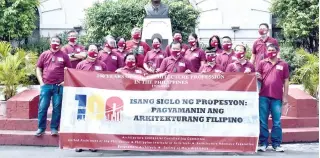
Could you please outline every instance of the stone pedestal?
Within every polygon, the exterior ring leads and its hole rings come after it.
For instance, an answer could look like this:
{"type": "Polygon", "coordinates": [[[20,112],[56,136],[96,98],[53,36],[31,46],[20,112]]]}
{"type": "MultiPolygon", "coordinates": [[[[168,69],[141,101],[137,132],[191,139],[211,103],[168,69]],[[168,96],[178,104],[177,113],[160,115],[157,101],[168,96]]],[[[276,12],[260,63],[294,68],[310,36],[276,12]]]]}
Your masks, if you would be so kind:
{"type": "Polygon", "coordinates": [[[305,92],[297,88],[290,88],[289,91],[288,104],[283,106],[282,114],[283,116],[294,117],[318,117],[318,113],[317,100],[305,92]]]}
{"type": "Polygon", "coordinates": [[[26,90],[16,95],[7,101],[6,106],[6,117],[9,118],[13,118],[28,119],[37,118],[38,116],[38,110],[39,94],[39,90],[35,89],[30,89],[32,90],[26,90]]]}

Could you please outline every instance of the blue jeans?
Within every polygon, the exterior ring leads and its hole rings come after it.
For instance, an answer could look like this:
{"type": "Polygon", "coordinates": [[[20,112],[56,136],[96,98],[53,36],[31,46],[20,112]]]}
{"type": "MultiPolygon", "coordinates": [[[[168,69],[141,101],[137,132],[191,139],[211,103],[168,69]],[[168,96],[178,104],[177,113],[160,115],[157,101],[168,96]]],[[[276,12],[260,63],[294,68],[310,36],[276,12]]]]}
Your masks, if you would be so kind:
{"type": "Polygon", "coordinates": [[[259,107],[260,123],[260,127],[259,144],[262,145],[268,146],[269,145],[268,140],[269,136],[268,123],[269,114],[271,113],[273,126],[272,127],[271,136],[272,146],[275,147],[279,147],[282,142],[282,132],[281,121],[282,105],[282,101],[280,100],[267,97],[261,97],[260,95],[259,100],[259,107]]]}
{"type": "Polygon", "coordinates": [[[40,91],[40,97],[38,111],[38,128],[42,130],[45,130],[46,128],[47,116],[47,112],[50,105],[50,101],[52,97],[52,107],[53,105],[52,118],[50,128],[53,129],[57,130],[59,126],[61,114],[62,96],[63,92],[63,88],[62,86],[54,85],[48,85],[50,84],[41,86],[40,91]]]}

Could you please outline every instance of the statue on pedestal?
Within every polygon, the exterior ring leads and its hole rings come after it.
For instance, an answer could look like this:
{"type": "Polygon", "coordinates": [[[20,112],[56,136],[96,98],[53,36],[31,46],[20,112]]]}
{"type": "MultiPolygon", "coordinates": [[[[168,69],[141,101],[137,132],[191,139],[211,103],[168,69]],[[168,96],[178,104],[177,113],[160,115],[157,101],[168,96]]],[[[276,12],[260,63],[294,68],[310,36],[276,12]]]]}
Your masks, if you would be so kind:
{"type": "Polygon", "coordinates": [[[145,11],[147,15],[147,17],[160,17],[160,16],[164,17],[168,17],[169,9],[168,5],[161,3],[161,0],[151,0],[151,3],[150,3],[144,6],[145,10],[145,11]]]}

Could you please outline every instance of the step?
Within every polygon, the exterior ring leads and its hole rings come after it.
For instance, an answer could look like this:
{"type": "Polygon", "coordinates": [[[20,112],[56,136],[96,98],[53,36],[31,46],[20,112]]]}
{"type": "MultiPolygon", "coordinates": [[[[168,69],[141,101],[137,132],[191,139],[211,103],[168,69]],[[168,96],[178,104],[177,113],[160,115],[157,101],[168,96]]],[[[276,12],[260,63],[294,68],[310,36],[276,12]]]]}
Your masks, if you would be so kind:
{"type": "Polygon", "coordinates": [[[36,131],[25,131],[5,130],[0,130],[0,145],[21,145],[40,146],[58,146],[59,144],[59,139],[58,137],[54,137],[50,135],[50,132],[46,132],[46,134],[40,137],[38,137],[34,136],[35,132],[36,131]]]}
{"type": "MultiPolygon", "coordinates": [[[[51,136],[49,132],[46,132],[46,134],[40,137],[38,137],[34,136],[35,132],[33,131],[22,131],[4,130],[0,130],[0,145],[22,145],[43,146],[58,146],[59,142],[58,137],[55,137],[51,136]]],[[[319,128],[317,127],[313,127],[309,128],[289,128],[283,129],[283,142],[286,143],[309,142],[318,142],[319,140],[319,128]]]]}
{"type": "MultiPolygon", "coordinates": [[[[281,122],[282,128],[295,128],[312,127],[319,127],[319,117],[288,117],[282,116],[281,118],[281,122]]],[[[272,127],[272,120],[273,119],[269,118],[268,123],[269,129],[273,128],[272,127]]]]}
{"type": "MultiPolygon", "coordinates": [[[[38,120],[36,119],[17,119],[9,118],[11,119],[5,118],[0,118],[0,130],[10,130],[27,131],[36,131],[38,126],[38,120]]],[[[45,130],[49,131],[50,129],[50,120],[48,118],[47,123],[47,129],[45,130]]]]}

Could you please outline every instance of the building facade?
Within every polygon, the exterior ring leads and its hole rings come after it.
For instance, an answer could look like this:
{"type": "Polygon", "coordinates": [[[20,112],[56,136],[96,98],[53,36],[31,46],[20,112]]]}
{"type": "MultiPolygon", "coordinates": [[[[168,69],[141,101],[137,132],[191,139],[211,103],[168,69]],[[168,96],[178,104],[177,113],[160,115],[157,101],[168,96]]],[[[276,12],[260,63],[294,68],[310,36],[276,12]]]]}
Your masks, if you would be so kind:
{"type": "MultiPolygon", "coordinates": [[[[195,31],[200,36],[200,41],[207,44],[209,39],[212,35],[229,36],[237,43],[242,42],[251,45],[258,36],[258,27],[260,23],[268,23],[272,28],[272,16],[269,11],[270,4],[270,0],[189,0],[193,6],[201,11],[198,21],[199,23],[195,31]]],[[[49,36],[60,33],[64,31],[73,29],[75,27],[82,26],[84,18],[84,10],[89,7],[95,2],[104,0],[42,0],[39,9],[39,31],[41,36],[49,36]]],[[[270,31],[270,35],[272,35],[272,31],[270,31]]]]}

